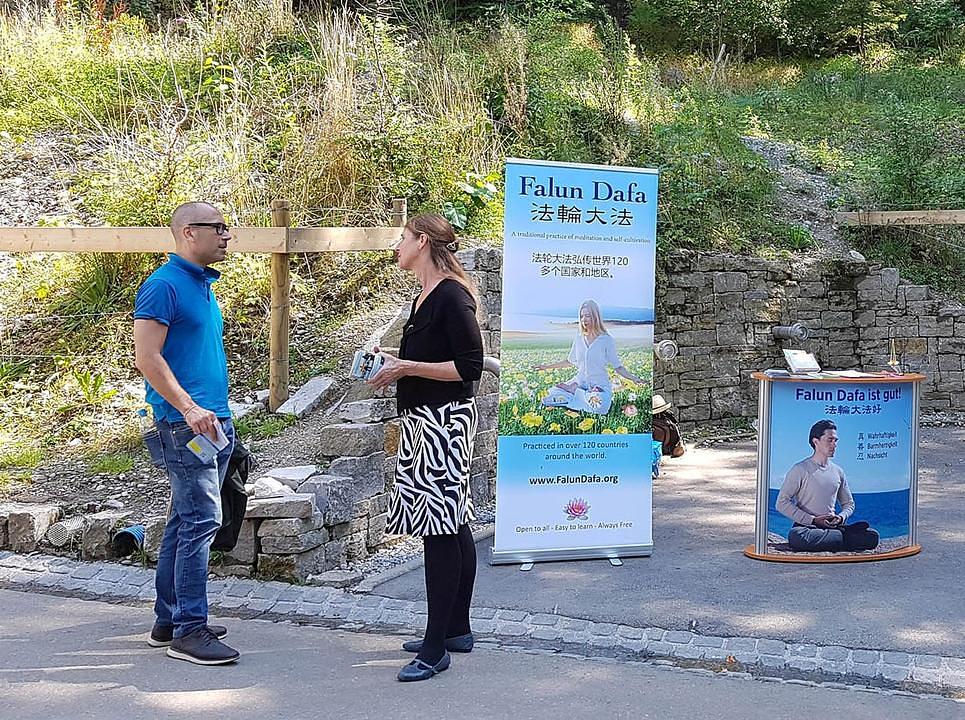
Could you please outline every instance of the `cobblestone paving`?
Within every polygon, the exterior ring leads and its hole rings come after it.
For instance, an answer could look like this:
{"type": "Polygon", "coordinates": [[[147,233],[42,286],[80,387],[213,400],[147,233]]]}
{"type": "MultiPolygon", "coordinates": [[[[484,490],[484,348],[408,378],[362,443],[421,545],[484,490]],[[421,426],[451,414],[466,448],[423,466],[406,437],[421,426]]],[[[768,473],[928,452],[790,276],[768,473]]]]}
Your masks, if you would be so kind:
{"type": "MultiPolygon", "coordinates": [[[[894,693],[965,698],[965,658],[786,642],[767,638],[709,636],[692,632],[597,622],[559,615],[474,606],[471,613],[478,643],[492,643],[504,649],[624,662],[642,661],[703,671],[826,687],[866,688],[894,693]]],[[[209,604],[214,613],[244,617],[260,617],[355,630],[419,635],[426,624],[426,603],[345,592],[337,589],[233,578],[212,580],[208,585],[209,604]]],[[[146,603],[154,601],[154,570],[111,563],[85,563],[54,556],[0,552],[0,587],[128,603],[146,603]]]]}

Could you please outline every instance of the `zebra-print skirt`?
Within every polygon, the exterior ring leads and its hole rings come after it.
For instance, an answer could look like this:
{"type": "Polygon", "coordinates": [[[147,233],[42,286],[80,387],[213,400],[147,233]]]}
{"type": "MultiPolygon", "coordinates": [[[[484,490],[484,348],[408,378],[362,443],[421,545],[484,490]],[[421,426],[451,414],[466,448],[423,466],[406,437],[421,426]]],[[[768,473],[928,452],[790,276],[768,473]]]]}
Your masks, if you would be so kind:
{"type": "Polygon", "coordinates": [[[475,519],[469,484],[470,469],[477,426],[477,413],[474,399],[451,402],[439,407],[422,406],[403,412],[394,487],[390,496],[389,515],[386,532],[390,534],[407,534],[419,536],[457,533],[460,526],[475,519]]]}

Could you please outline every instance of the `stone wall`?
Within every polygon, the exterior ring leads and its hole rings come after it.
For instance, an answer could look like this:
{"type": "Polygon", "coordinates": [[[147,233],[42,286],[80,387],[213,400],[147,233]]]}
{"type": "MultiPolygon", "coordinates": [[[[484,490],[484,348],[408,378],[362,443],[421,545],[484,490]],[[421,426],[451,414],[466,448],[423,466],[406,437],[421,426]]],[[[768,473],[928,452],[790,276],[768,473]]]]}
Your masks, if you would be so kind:
{"type": "Polygon", "coordinates": [[[757,413],[757,383],[750,376],[753,371],[785,366],[781,350],[785,347],[799,347],[814,353],[823,367],[837,369],[882,370],[889,357],[891,338],[904,369],[923,372],[929,377],[923,384],[922,407],[964,410],[963,361],[965,354],[965,307],[934,296],[928,287],[903,283],[895,269],[849,260],[774,261],[676,250],[661,259],[657,281],[655,338],[676,340],[680,356],[667,363],[656,361],[654,390],[673,403],[685,428],[700,424],[721,424],[733,418],[754,418],[757,413]],[[775,341],[771,326],[803,323],[812,332],[808,342],[775,341]]]}
{"type": "MultiPolygon", "coordinates": [[[[758,385],[750,373],[772,367],[785,367],[783,348],[802,348],[814,353],[824,368],[881,371],[889,359],[891,339],[904,370],[923,372],[928,378],[922,385],[922,407],[965,411],[965,306],[938,297],[928,287],[903,282],[896,270],[859,260],[798,258],[773,260],[680,250],[658,259],[655,339],[675,339],[680,355],[670,362],[655,361],[654,388],[673,404],[684,428],[756,418],[758,385]],[[770,328],[800,322],[811,331],[808,342],[775,341],[770,328]]],[[[501,298],[500,251],[492,249],[463,254],[463,259],[479,284],[485,308],[480,314],[489,353],[498,354],[501,298]]],[[[486,394],[480,398],[480,407],[493,415],[481,437],[487,478],[494,477],[496,381],[490,376],[486,394]]]]}
{"type": "MultiPolygon", "coordinates": [[[[482,335],[485,355],[499,358],[501,345],[502,270],[502,250],[495,248],[482,248],[459,252],[460,260],[479,290],[479,306],[477,315],[482,335]]],[[[479,413],[479,426],[477,432],[471,482],[474,502],[480,506],[495,500],[495,491],[499,378],[491,372],[484,372],[478,387],[476,399],[479,413]]]]}

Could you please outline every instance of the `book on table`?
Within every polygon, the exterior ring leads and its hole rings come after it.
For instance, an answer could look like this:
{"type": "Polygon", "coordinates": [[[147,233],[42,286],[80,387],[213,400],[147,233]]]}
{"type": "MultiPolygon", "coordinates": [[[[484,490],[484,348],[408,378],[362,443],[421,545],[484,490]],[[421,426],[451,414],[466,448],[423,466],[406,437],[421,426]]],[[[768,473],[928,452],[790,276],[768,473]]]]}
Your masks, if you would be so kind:
{"type": "Polygon", "coordinates": [[[800,374],[821,373],[821,368],[814,355],[803,350],[798,350],[784,349],[783,352],[789,369],[792,374],[800,374]]]}

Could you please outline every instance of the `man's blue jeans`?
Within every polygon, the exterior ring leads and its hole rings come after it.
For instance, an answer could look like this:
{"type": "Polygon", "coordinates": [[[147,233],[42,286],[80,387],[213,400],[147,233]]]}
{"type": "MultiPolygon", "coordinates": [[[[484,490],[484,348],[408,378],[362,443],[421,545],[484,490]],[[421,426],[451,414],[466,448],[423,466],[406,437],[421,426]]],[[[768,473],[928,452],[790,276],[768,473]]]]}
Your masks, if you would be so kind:
{"type": "Polygon", "coordinates": [[[210,464],[203,464],[185,445],[197,434],[185,423],[157,422],[165,465],[172,490],[171,509],[160,546],[155,585],[157,597],[155,611],[158,625],[173,626],[174,638],[182,637],[207,624],[208,610],[206,588],[210,545],[220,527],[222,518],[220,492],[234,445],[235,435],[231,419],[220,421],[229,443],[210,464]]]}

